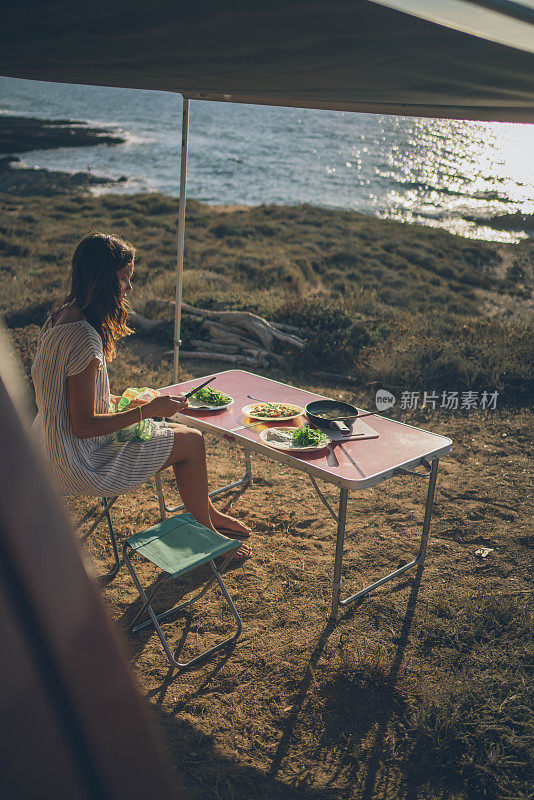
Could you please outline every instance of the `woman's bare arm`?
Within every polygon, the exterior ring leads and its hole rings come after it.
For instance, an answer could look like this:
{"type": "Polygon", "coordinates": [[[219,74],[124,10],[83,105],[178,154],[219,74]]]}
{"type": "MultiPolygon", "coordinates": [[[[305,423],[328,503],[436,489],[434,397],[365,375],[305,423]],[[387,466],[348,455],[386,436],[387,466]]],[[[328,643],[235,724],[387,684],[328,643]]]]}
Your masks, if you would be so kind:
{"type": "MultiPolygon", "coordinates": [[[[98,359],[93,359],[83,371],[75,375],[68,377],[68,404],[72,427],[76,436],[83,439],[107,435],[140,421],[139,407],[129,410],[117,413],[95,414],[96,375],[99,363],[98,359]]],[[[144,404],[143,417],[160,416],[170,416],[187,406],[187,402],[178,397],[158,397],[148,403],[144,404]]]]}

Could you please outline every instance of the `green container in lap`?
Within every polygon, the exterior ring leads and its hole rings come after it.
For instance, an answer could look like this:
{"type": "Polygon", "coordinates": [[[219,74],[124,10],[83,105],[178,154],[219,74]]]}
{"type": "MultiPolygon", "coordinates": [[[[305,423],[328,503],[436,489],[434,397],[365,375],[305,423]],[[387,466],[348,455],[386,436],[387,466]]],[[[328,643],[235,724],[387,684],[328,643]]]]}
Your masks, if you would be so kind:
{"type": "MultiPolygon", "coordinates": [[[[141,421],[126,427],[117,432],[117,439],[122,442],[129,441],[147,441],[152,437],[155,425],[152,419],[142,419],[141,421]]],[[[156,391],[147,387],[144,387],[140,389],[129,387],[122,395],[117,405],[117,411],[121,412],[128,408],[132,401],[141,397],[146,398],[147,395],[151,398],[158,396],[156,391]]]]}

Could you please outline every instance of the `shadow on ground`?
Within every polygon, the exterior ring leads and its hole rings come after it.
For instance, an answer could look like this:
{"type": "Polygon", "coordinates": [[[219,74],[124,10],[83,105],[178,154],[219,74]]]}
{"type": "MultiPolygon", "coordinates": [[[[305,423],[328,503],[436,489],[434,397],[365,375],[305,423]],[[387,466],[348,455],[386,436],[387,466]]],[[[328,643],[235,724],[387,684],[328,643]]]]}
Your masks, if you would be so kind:
{"type": "Polygon", "coordinates": [[[376,665],[343,665],[318,692],[329,706],[329,723],[323,725],[307,761],[312,767],[296,775],[288,770],[293,746],[297,744],[299,727],[310,713],[308,703],[315,672],[330,637],[338,627],[355,623],[359,606],[353,607],[336,622],[329,621],[321,631],[292,698],[287,698],[292,710],[284,722],[277,747],[264,772],[224,755],[216,744],[216,738],[200,731],[180,714],[191,701],[209,692],[208,687],[232,653],[220,655],[211,661],[196,691],[170,710],[163,708],[167,690],[177,676],[170,669],[162,683],[146,695],[156,707],[156,717],[178,772],[185,783],[196,787],[191,797],[211,797],[228,800],[338,800],[342,798],[363,800],[390,797],[392,788],[398,800],[418,800],[419,788],[410,782],[410,767],[406,763],[400,782],[398,764],[389,773],[386,735],[392,715],[402,717],[405,712],[405,700],[397,685],[415,611],[422,573],[420,568],[414,578],[402,585],[411,584],[411,591],[396,643],[396,650],[389,669],[376,665]],[[198,795],[199,782],[204,785],[198,795]]]}

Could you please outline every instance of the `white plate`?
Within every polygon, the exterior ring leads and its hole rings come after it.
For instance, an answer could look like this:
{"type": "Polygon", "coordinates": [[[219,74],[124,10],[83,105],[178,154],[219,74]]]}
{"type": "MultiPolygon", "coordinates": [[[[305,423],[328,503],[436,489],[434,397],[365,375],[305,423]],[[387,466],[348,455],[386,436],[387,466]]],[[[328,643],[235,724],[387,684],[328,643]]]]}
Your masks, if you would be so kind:
{"type": "Polygon", "coordinates": [[[291,452],[309,452],[321,450],[330,444],[331,438],[325,433],[321,433],[321,443],[317,445],[303,446],[296,446],[292,444],[293,432],[299,428],[291,427],[286,428],[270,428],[265,430],[260,433],[261,440],[266,444],[276,449],[291,452]]]}
{"type": "Polygon", "coordinates": [[[304,409],[296,404],[290,403],[283,403],[280,401],[273,401],[273,403],[280,402],[281,404],[291,406],[295,413],[287,416],[270,417],[258,416],[252,410],[263,404],[257,402],[243,407],[242,412],[247,416],[253,419],[259,420],[263,422],[280,422],[292,420],[300,416],[304,413],[304,409]]]}
{"type": "Polygon", "coordinates": [[[234,399],[230,397],[228,402],[223,405],[206,405],[203,401],[190,397],[188,401],[190,410],[202,410],[211,411],[224,410],[234,403],[234,399]]]}

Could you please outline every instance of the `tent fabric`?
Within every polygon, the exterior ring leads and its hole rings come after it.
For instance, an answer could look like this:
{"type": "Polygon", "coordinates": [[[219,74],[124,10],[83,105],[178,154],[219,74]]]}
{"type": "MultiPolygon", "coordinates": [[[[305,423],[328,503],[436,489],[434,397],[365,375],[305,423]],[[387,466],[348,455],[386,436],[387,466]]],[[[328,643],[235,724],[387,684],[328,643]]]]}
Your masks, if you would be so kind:
{"type": "MultiPolygon", "coordinates": [[[[262,5],[245,0],[198,0],[192,3],[164,0],[110,0],[106,3],[75,0],[3,0],[0,30],[0,74],[20,78],[178,92],[189,98],[424,116],[534,122],[534,54],[458,31],[367,0],[270,0],[262,5]]],[[[533,29],[527,21],[519,23],[533,29]]]]}
{"type": "Polygon", "coordinates": [[[528,52],[534,53],[534,0],[524,0],[520,4],[509,0],[435,0],[371,0],[381,5],[411,14],[449,28],[528,52]]]}

